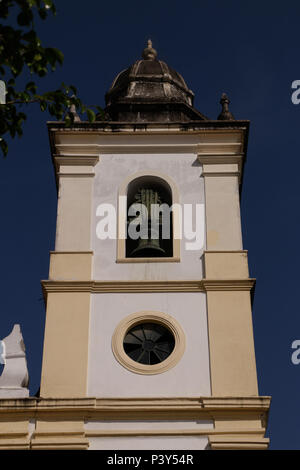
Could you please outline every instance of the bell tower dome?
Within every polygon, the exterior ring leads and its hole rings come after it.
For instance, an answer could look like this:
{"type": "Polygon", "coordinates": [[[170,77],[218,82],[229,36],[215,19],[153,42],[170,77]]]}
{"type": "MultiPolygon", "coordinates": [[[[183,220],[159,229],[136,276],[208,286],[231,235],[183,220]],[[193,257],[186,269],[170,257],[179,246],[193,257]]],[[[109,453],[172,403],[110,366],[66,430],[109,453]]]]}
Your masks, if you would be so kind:
{"type": "Polygon", "coordinates": [[[148,40],[148,46],[142,51],[142,59],[136,61],[133,65],[119,73],[113,82],[111,87],[106,96],[106,110],[112,121],[141,122],[185,122],[193,120],[204,120],[208,119],[193,107],[194,94],[187,86],[182,76],[163,61],[157,59],[157,51],[153,49],[151,40],[148,40]]]}

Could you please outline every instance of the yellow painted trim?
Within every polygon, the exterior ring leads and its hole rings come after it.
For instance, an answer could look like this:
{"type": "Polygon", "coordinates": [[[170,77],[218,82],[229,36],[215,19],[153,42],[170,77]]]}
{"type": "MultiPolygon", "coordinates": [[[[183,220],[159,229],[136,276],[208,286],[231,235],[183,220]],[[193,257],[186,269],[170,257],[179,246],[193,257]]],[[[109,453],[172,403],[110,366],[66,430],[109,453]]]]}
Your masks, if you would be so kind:
{"type": "Polygon", "coordinates": [[[232,279],[232,278],[249,280],[248,260],[247,255],[247,251],[242,250],[238,251],[233,251],[229,252],[225,251],[220,251],[216,252],[210,251],[204,251],[204,261],[205,277],[212,280],[213,279],[219,280],[222,279],[232,279]]]}
{"type": "MultiPolygon", "coordinates": [[[[251,283],[247,279],[245,282],[239,281],[238,285],[234,286],[228,291],[219,288],[215,289],[215,284],[212,280],[206,287],[207,291],[207,308],[209,343],[210,371],[212,395],[218,396],[225,395],[229,396],[258,395],[258,391],[254,344],[252,320],[250,290],[251,283]]],[[[217,281],[217,285],[220,286],[220,281],[217,281]]]]}
{"type": "Polygon", "coordinates": [[[99,159],[99,155],[95,156],[91,155],[87,156],[77,155],[65,155],[61,154],[59,155],[54,155],[54,160],[56,164],[56,165],[69,166],[94,166],[98,163],[99,159]]]}
{"type": "Polygon", "coordinates": [[[203,286],[206,291],[251,291],[255,284],[256,280],[251,278],[247,279],[226,279],[222,280],[206,279],[203,280],[203,286]]]}
{"type": "Polygon", "coordinates": [[[132,372],[144,375],[151,375],[165,372],[175,366],[180,361],[185,349],[185,335],[179,323],[172,317],[161,312],[147,311],[140,311],[130,315],[121,321],[115,330],[112,339],[112,350],[117,361],[125,368],[132,372]],[[174,350],[172,352],[165,360],[158,364],[150,365],[141,364],[131,359],[125,352],[123,346],[123,341],[125,336],[129,329],[143,322],[147,322],[148,321],[161,324],[170,330],[174,336],[175,342],[174,350]]]}
{"type": "Polygon", "coordinates": [[[87,449],[89,444],[89,437],[119,436],[123,437],[128,436],[207,435],[212,449],[246,449],[267,448],[269,440],[263,437],[265,433],[270,402],[270,397],[256,397],[252,396],[236,397],[224,397],[132,398],[54,398],[0,399],[0,449],[87,449]],[[116,429],[108,430],[84,430],[85,421],[91,422],[101,420],[124,421],[169,420],[170,429],[160,429],[142,430],[138,429],[120,430],[116,429]],[[184,429],[180,430],[172,429],[172,421],[183,420],[207,420],[214,423],[214,428],[195,430],[184,429]],[[29,431],[29,420],[37,421],[33,426],[33,436],[29,431]]]}
{"type": "Polygon", "coordinates": [[[269,445],[269,439],[256,434],[252,435],[248,432],[246,435],[242,435],[235,433],[230,436],[218,435],[209,434],[209,442],[211,450],[267,450],[269,445]]]}
{"type": "Polygon", "coordinates": [[[271,396],[233,396],[181,397],[158,397],[153,398],[149,397],[119,398],[115,397],[107,398],[85,397],[77,397],[67,398],[59,397],[55,398],[42,396],[38,398],[10,399],[0,399],[0,416],[11,414],[16,415],[27,414],[27,416],[39,416],[39,413],[74,413],[79,414],[104,412],[111,411],[115,412],[117,417],[123,411],[155,411],[162,412],[169,411],[171,412],[176,411],[207,412],[213,411],[231,414],[233,412],[265,412],[270,408],[271,396]]]}
{"type": "Polygon", "coordinates": [[[87,292],[92,293],[131,292],[195,292],[218,291],[250,291],[253,287],[255,283],[255,279],[234,279],[214,280],[204,279],[202,280],[187,280],[183,281],[179,280],[149,281],[121,281],[117,280],[113,281],[59,281],[45,280],[41,281],[44,293],[47,294],[53,292],[87,292]]]}
{"type": "Polygon", "coordinates": [[[57,175],[58,176],[61,178],[62,177],[69,177],[73,178],[82,177],[86,178],[87,177],[92,177],[92,178],[96,175],[93,173],[70,173],[58,172],[57,175]]]}
{"type": "MultiPolygon", "coordinates": [[[[228,430],[221,433],[220,432],[210,428],[203,428],[198,430],[182,429],[174,429],[170,428],[168,429],[157,429],[145,430],[141,429],[131,430],[117,430],[119,429],[111,430],[86,430],[84,434],[88,437],[121,437],[144,436],[209,436],[207,435],[216,436],[225,436],[225,440],[228,435],[232,435],[232,430],[228,430]]],[[[258,435],[263,437],[264,433],[264,429],[260,432],[257,430],[250,429],[246,429],[239,432],[239,436],[258,435]]]]}
{"type": "Polygon", "coordinates": [[[92,251],[86,252],[81,252],[75,251],[71,252],[63,251],[50,251],[50,257],[49,280],[74,280],[79,281],[92,279],[92,271],[93,253],[92,251]]]}
{"type": "Polygon", "coordinates": [[[116,262],[119,263],[165,263],[176,262],[180,262],[180,258],[172,257],[164,257],[159,258],[127,258],[117,259],[116,262]]]}
{"type": "Polygon", "coordinates": [[[87,393],[88,359],[89,331],[90,305],[90,293],[82,292],[50,292],[47,297],[47,306],[41,384],[41,395],[45,397],[84,397],[87,393]]]}

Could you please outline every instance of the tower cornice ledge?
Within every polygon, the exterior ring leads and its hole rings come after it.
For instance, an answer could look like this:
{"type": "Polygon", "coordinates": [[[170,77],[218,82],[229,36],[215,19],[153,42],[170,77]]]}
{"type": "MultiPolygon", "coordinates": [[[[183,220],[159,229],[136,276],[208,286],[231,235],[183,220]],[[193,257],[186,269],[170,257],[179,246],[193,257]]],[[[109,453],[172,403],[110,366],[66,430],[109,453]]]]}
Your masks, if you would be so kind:
{"type": "Polygon", "coordinates": [[[110,281],[101,281],[97,280],[87,281],[69,281],[41,280],[44,296],[51,292],[79,292],[100,293],[153,292],[195,292],[218,291],[251,291],[255,283],[255,279],[251,278],[247,279],[218,279],[188,280],[142,281],[138,280],[134,281],[124,281],[120,280],[110,281]]]}
{"type": "Polygon", "coordinates": [[[211,449],[245,449],[249,448],[268,449],[269,439],[264,437],[271,397],[265,396],[212,396],[210,397],[199,397],[113,398],[97,398],[93,397],[69,398],[36,397],[20,399],[0,399],[0,420],[4,421],[0,433],[0,449],[89,449],[89,438],[93,437],[172,436],[207,436],[211,449]],[[158,427],[142,431],[138,425],[136,429],[121,430],[118,426],[118,422],[129,419],[138,421],[153,420],[168,420],[170,424],[169,428],[162,429],[158,427]],[[176,429],[171,425],[174,420],[204,420],[207,424],[197,429],[184,428],[176,429]],[[113,420],[116,424],[114,428],[100,430],[92,423],[100,420],[113,420]],[[68,424],[71,412],[72,420],[76,420],[76,430],[72,429],[68,424]],[[16,424],[13,429],[11,423],[16,424]]]}
{"type": "Polygon", "coordinates": [[[249,411],[253,410],[260,411],[268,411],[271,401],[271,396],[211,396],[203,397],[199,397],[158,397],[154,398],[150,397],[120,398],[116,397],[108,398],[86,397],[70,398],[33,397],[18,399],[0,399],[0,413],[15,412],[29,412],[29,410],[54,412],[59,411],[68,411],[71,409],[78,410],[78,412],[87,411],[111,412],[144,411],[160,411],[163,413],[169,411],[216,411],[220,410],[225,411],[238,410],[249,411]]]}

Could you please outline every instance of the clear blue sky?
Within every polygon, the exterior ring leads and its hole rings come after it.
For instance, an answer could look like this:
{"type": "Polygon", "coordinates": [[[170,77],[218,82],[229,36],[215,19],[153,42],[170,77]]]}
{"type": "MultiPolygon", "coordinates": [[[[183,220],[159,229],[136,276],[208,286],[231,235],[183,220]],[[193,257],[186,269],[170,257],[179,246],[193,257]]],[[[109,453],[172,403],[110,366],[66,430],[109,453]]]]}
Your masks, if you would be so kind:
{"type": "MultiPolygon", "coordinates": [[[[36,24],[44,45],[57,47],[65,53],[64,66],[39,82],[43,90],[55,89],[62,81],[76,85],[85,104],[103,105],[105,93],[117,73],[139,58],[146,41],[150,36],[160,58],[183,75],[188,85],[195,92],[195,107],[214,120],[220,111],[219,99],[223,91],[228,93],[232,102],[231,109],[237,119],[249,119],[251,124],[241,203],[244,247],[249,250],[250,275],[257,278],[253,312],[255,341],[260,394],[273,396],[268,431],[273,449],[300,449],[299,423],[300,419],[300,367],[291,364],[291,342],[300,337],[299,278],[300,254],[299,192],[300,152],[300,105],[296,106],[291,103],[291,82],[300,78],[299,27],[300,1],[275,2],[271,1],[183,1],[171,0],[144,2],[135,0],[110,2],[58,0],[57,17],[36,24]]],[[[8,158],[0,160],[1,222],[0,238],[2,247],[1,262],[0,339],[8,334],[15,322],[21,324],[27,349],[31,394],[35,393],[39,387],[45,312],[39,280],[48,278],[49,250],[54,249],[56,210],[56,191],[46,126],[47,114],[39,112],[38,106],[31,104],[23,138],[11,144],[8,158]]]]}

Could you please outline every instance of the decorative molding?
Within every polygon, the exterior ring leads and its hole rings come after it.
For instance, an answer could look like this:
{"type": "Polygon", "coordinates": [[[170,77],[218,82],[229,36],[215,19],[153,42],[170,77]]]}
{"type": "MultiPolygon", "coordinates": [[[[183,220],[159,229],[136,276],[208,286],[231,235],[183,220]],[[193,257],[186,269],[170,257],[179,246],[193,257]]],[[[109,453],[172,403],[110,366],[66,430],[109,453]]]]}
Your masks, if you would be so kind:
{"type": "MultiPolygon", "coordinates": [[[[131,430],[117,430],[119,429],[111,430],[86,430],[84,434],[88,437],[116,437],[151,436],[209,436],[207,435],[215,436],[225,436],[225,440],[228,434],[232,436],[232,430],[229,430],[221,432],[215,430],[208,427],[209,428],[198,429],[200,430],[182,429],[157,429],[145,430],[141,429],[131,430]]],[[[250,428],[245,428],[239,432],[238,436],[249,435],[264,435],[264,430],[259,432],[250,428]]]]}
{"type": "Polygon", "coordinates": [[[47,280],[45,281],[41,281],[43,289],[45,293],[54,292],[79,292],[102,293],[134,292],[138,293],[149,292],[203,292],[204,290],[202,285],[202,281],[137,281],[74,281],[51,281],[47,280]]]}
{"type": "Polygon", "coordinates": [[[244,157],[244,155],[243,154],[231,155],[227,155],[223,154],[219,155],[213,154],[208,155],[198,154],[197,158],[200,163],[203,164],[240,164],[244,157]]]}
{"type": "Polygon", "coordinates": [[[42,287],[45,294],[52,292],[78,292],[101,293],[123,293],[121,292],[132,293],[161,292],[195,292],[218,291],[235,291],[242,290],[250,291],[253,287],[255,283],[255,279],[236,279],[214,280],[205,279],[201,280],[185,280],[187,281],[175,280],[145,281],[125,281],[121,280],[107,281],[67,281],[41,280],[42,287]]]}
{"type": "Polygon", "coordinates": [[[265,433],[267,415],[270,404],[270,396],[246,396],[242,397],[184,397],[170,398],[166,397],[156,398],[50,398],[39,397],[18,399],[0,399],[0,419],[3,424],[0,433],[0,449],[87,449],[89,444],[88,437],[172,435],[207,435],[212,449],[267,448],[269,440],[263,437],[265,433]],[[169,421],[170,429],[136,430],[132,429],[124,430],[102,430],[84,429],[84,422],[88,421],[90,426],[93,421],[106,420],[117,421],[169,421]],[[207,428],[202,427],[198,430],[192,429],[172,429],[172,422],[179,420],[203,420],[215,423],[213,428],[207,422],[207,428]],[[31,431],[29,423],[33,420],[35,424],[31,431]],[[15,431],[11,427],[11,422],[15,422],[15,431]]]}
{"type": "Polygon", "coordinates": [[[207,253],[218,253],[222,254],[233,253],[242,253],[247,254],[248,252],[248,250],[204,250],[204,254],[207,253]]]}
{"type": "Polygon", "coordinates": [[[0,449],[88,449],[90,437],[160,436],[172,435],[185,436],[202,435],[208,436],[211,449],[245,449],[268,448],[269,439],[264,438],[267,415],[270,403],[270,397],[250,396],[252,397],[237,397],[149,398],[48,398],[6,399],[0,400],[0,419],[4,424],[0,432],[0,449]],[[95,430],[91,429],[92,422],[109,420],[117,422],[124,421],[169,421],[170,428],[145,430],[139,429],[125,429],[95,430]],[[173,429],[172,422],[181,420],[207,420],[207,426],[200,429],[173,429]],[[15,422],[16,426],[15,432],[11,431],[11,426],[5,427],[6,422],[10,423],[15,422]],[[35,420],[35,425],[31,433],[29,422],[35,420]],[[89,429],[84,429],[84,424],[87,420],[89,424],[89,429]],[[70,428],[70,421],[76,425],[70,428]],[[209,422],[214,424],[213,428],[209,422]]]}
{"type": "Polygon", "coordinates": [[[59,155],[55,154],[53,157],[54,165],[56,176],[56,178],[65,177],[94,177],[95,175],[94,171],[76,172],[77,171],[63,172],[60,171],[61,166],[69,166],[67,167],[78,166],[76,167],[85,166],[94,167],[98,163],[99,159],[99,155],[65,155],[63,154],[59,155]]]}
{"type": "Polygon", "coordinates": [[[204,156],[216,155],[225,156],[240,155],[242,148],[242,142],[204,142],[200,143],[186,143],[182,144],[178,143],[170,144],[118,144],[78,144],[80,143],[72,144],[68,143],[62,144],[56,144],[55,148],[59,155],[74,157],[79,154],[81,157],[94,155],[97,156],[103,154],[114,154],[135,153],[133,154],[157,153],[161,154],[170,153],[189,153],[200,154],[204,156]]]}
{"type": "Polygon", "coordinates": [[[87,450],[89,446],[89,442],[84,432],[80,433],[73,433],[68,430],[66,430],[59,432],[35,432],[32,437],[30,449],[35,450],[87,450]]]}
{"type": "Polygon", "coordinates": [[[202,282],[205,291],[251,291],[255,284],[256,280],[252,278],[247,279],[238,279],[232,280],[234,279],[214,280],[204,279],[202,282]]]}
{"type": "Polygon", "coordinates": [[[75,166],[94,166],[98,163],[99,159],[99,155],[66,155],[60,154],[62,155],[54,155],[54,161],[56,165],[75,166]]]}
{"type": "Polygon", "coordinates": [[[267,450],[269,445],[269,439],[262,436],[257,432],[252,434],[248,432],[245,433],[241,432],[231,432],[229,436],[219,435],[214,435],[213,433],[209,433],[209,442],[211,450],[267,450]]]}
{"type": "Polygon", "coordinates": [[[49,253],[52,254],[76,254],[74,255],[81,254],[94,254],[94,251],[68,251],[50,250],[49,253]]]}
{"type": "Polygon", "coordinates": [[[64,121],[51,121],[47,122],[48,127],[50,134],[57,133],[60,135],[70,135],[79,134],[86,135],[95,134],[101,136],[106,136],[110,134],[116,134],[116,129],[120,135],[146,135],[151,134],[164,135],[175,134],[183,135],[192,134],[196,135],[215,134],[227,134],[241,132],[248,132],[249,124],[249,120],[238,120],[230,121],[211,120],[207,121],[193,121],[184,123],[180,122],[168,123],[156,122],[133,123],[105,121],[91,123],[82,121],[71,128],[67,128],[64,121]]]}
{"type": "Polygon", "coordinates": [[[178,257],[160,257],[162,258],[156,257],[158,258],[121,258],[116,260],[116,263],[165,263],[176,262],[180,262],[180,258],[178,257]]]}
{"type": "Polygon", "coordinates": [[[215,173],[209,172],[204,172],[206,171],[202,172],[201,176],[206,177],[226,177],[224,176],[231,177],[238,177],[240,176],[240,172],[239,171],[235,172],[213,172],[215,173]]]}
{"type": "Polygon", "coordinates": [[[62,177],[73,177],[71,178],[78,177],[94,177],[95,175],[95,173],[63,173],[59,172],[58,171],[57,176],[62,177]]]}
{"type": "Polygon", "coordinates": [[[122,398],[98,398],[94,397],[78,398],[53,398],[33,397],[21,399],[0,399],[0,414],[15,413],[24,413],[29,416],[33,413],[51,413],[70,412],[70,410],[75,413],[98,413],[115,412],[118,417],[118,413],[127,412],[151,412],[155,411],[165,413],[163,412],[188,411],[193,413],[200,412],[216,412],[227,413],[227,411],[234,421],[232,411],[240,412],[265,411],[269,409],[271,401],[271,396],[218,397],[214,396],[208,397],[202,397],[178,397],[174,398],[166,397],[158,397],[154,398],[148,397],[122,398]]]}

